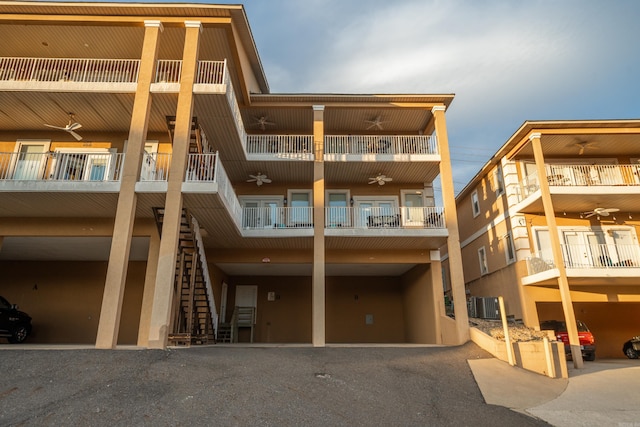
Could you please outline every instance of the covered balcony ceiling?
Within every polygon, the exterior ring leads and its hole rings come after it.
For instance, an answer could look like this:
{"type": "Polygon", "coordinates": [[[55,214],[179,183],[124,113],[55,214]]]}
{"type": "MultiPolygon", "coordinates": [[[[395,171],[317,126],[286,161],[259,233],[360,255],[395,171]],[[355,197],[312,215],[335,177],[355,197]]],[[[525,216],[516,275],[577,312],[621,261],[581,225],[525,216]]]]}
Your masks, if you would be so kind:
{"type": "MultiPolygon", "coordinates": [[[[583,134],[557,134],[549,135],[543,134],[541,140],[543,151],[545,158],[608,158],[631,157],[640,157],[640,133],[585,133],[583,134]]],[[[516,160],[533,159],[533,154],[532,145],[529,143],[519,150],[515,157],[516,160]]]]}
{"type": "MultiPolygon", "coordinates": [[[[552,193],[554,210],[557,217],[565,217],[565,212],[567,218],[579,218],[580,212],[588,212],[598,208],[614,208],[621,210],[607,217],[601,216],[601,222],[606,223],[610,223],[614,222],[613,217],[616,217],[616,223],[620,223],[628,219],[630,212],[632,217],[637,219],[640,195],[640,189],[633,187],[623,187],[627,190],[614,194],[597,193],[587,194],[591,188],[587,189],[587,193],[561,194],[552,193]]],[[[525,213],[543,215],[544,209],[542,204],[542,200],[540,196],[528,204],[519,211],[525,213]]],[[[597,221],[597,216],[592,216],[591,221],[597,221]]]]}

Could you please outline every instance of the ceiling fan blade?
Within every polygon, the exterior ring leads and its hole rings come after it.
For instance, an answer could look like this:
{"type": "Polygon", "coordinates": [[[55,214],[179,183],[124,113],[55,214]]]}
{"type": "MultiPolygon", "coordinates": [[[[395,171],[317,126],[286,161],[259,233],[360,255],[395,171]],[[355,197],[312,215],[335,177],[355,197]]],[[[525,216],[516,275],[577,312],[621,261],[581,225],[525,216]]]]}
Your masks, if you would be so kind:
{"type": "Polygon", "coordinates": [[[267,178],[263,178],[261,181],[264,183],[271,183],[272,181],[271,179],[267,178]]]}
{"type": "Polygon", "coordinates": [[[386,181],[384,180],[379,180],[378,182],[379,186],[380,184],[381,186],[386,184],[386,181]]]}
{"type": "Polygon", "coordinates": [[[80,135],[75,132],[71,130],[67,131],[77,140],[79,141],[83,139],[80,135]]]}
{"type": "Polygon", "coordinates": [[[620,211],[620,209],[616,208],[607,208],[602,210],[605,212],[610,213],[614,213],[620,211]]]}
{"type": "Polygon", "coordinates": [[[598,214],[596,215],[603,216],[608,216],[610,215],[608,211],[604,210],[596,212],[598,214]]]}
{"type": "Polygon", "coordinates": [[[45,126],[56,129],[63,130],[67,130],[67,128],[66,127],[62,127],[46,124],[43,125],[45,126]]]}
{"type": "Polygon", "coordinates": [[[388,182],[392,181],[394,179],[390,177],[383,177],[382,180],[388,182]]]}
{"type": "Polygon", "coordinates": [[[70,124],[72,125],[67,126],[67,130],[74,131],[72,130],[76,130],[82,127],[82,125],[81,124],[76,122],[77,123],[70,124]]]}
{"type": "Polygon", "coordinates": [[[594,212],[588,212],[584,214],[585,219],[586,218],[589,218],[597,214],[594,212]]]}
{"type": "Polygon", "coordinates": [[[255,182],[258,180],[255,178],[250,179],[246,180],[246,182],[255,182]]]}

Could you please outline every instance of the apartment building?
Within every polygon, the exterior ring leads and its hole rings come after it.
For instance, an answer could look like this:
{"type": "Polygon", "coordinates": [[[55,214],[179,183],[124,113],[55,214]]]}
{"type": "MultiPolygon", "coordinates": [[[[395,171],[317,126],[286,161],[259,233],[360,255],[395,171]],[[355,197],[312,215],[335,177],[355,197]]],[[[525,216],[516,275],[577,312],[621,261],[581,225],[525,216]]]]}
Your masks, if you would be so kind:
{"type": "Polygon", "coordinates": [[[0,2],[0,33],[4,46],[0,69],[0,293],[33,317],[32,343],[95,343],[96,348],[136,345],[149,348],[219,342],[299,343],[323,346],[328,343],[420,343],[459,344],[469,339],[461,261],[448,274],[456,317],[445,315],[440,250],[446,246],[450,259],[461,259],[445,115],[453,94],[356,95],[342,94],[271,94],[242,5],[4,2],[0,2]],[[436,206],[432,183],[441,181],[443,206],[436,206]]]}
{"type": "Polygon", "coordinates": [[[597,121],[526,121],[485,165],[456,197],[467,294],[470,298],[504,296],[507,314],[537,328],[543,320],[566,320],[575,347],[579,346],[576,334],[576,320],[584,321],[595,335],[598,357],[623,357],[620,346],[631,336],[636,335],[640,319],[640,247],[637,240],[640,226],[640,120],[601,120],[597,121]]]}

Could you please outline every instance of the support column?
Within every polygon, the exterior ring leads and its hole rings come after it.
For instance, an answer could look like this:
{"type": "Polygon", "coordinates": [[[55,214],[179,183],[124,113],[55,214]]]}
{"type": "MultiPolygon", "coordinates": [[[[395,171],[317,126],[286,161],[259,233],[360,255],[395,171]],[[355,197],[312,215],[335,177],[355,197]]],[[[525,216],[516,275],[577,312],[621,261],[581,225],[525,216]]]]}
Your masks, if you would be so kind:
{"type": "Polygon", "coordinates": [[[180,225],[182,213],[182,185],[185,175],[191,132],[193,101],[193,86],[196,74],[200,35],[202,27],[200,22],[194,21],[187,21],[183,55],[181,75],[171,160],[158,260],[155,291],[149,331],[148,348],[166,349],[170,322],[177,254],[180,232],[180,225]]]}
{"type": "Polygon", "coordinates": [[[434,303],[434,316],[433,323],[435,330],[436,344],[442,344],[443,340],[441,328],[441,318],[447,314],[443,312],[444,304],[444,290],[442,278],[442,273],[441,256],[439,250],[432,250],[430,253],[430,262],[431,286],[432,296],[434,303]]]}
{"type": "Polygon", "coordinates": [[[324,347],[326,334],[325,327],[325,303],[326,299],[325,272],[325,247],[324,234],[325,214],[324,210],[325,202],[324,162],[324,106],[313,106],[314,114],[314,150],[315,156],[314,165],[313,188],[314,247],[313,260],[312,295],[312,343],[314,347],[324,347]]]}
{"type": "Polygon", "coordinates": [[[160,242],[160,237],[158,233],[153,233],[150,237],[149,250],[147,258],[147,263],[140,317],[137,345],[141,347],[147,347],[153,302],[155,292],[156,280],[160,242]]]}
{"type": "Polygon", "coordinates": [[[574,311],[560,243],[560,241],[552,200],[546,176],[545,162],[541,142],[541,133],[532,133],[529,138],[532,145],[534,157],[545,217],[549,230],[554,263],[559,273],[558,283],[565,319],[574,367],[579,368],[583,368],[583,363],[574,311]]]}
{"type": "Polygon", "coordinates": [[[125,284],[127,274],[131,241],[136,209],[137,197],[135,193],[135,185],[139,177],[151,106],[150,86],[153,80],[156,66],[159,34],[162,30],[161,21],[145,21],[145,33],[130,128],[121,177],[121,181],[111,246],[96,342],[96,348],[106,349],[115,348],[117,343],[125,284]]]}
{"type": "Polygon", "coordinates": [[[455,192],[453,181],[445,116],[445,106],[435,106],[431,109],[435,120],[435,127],[440,157],[440,174],[445,218],[448,232],[447,245],[449,260],[450,272],[457,336],[457,342],[461,344],[469,340],[469,329],[464,278],[462,266],[462,260],[455,199],[455,192]]]}

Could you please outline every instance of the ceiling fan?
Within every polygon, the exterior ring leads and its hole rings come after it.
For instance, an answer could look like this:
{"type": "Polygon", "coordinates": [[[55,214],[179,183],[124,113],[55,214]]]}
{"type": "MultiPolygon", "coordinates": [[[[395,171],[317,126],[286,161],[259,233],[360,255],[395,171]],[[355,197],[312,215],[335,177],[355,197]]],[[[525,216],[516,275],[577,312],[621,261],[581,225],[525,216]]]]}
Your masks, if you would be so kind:
{"type": "Polygon", "coordinates": [[[72,135],[78,141],[82,140],[82,137],[74,131],[82,127],[82,125],[74,121],[74,113],[68,113],[70,119],[67,125],[63,127],[46,124],[43,124],[48,127],[65,131],[72,135]]]}
{"type": "Polygon", "coordinates": [[[365,129],[369,130],[375,128],[378,130],[384,130],[382,125],[384,124],[382,123],[386,123],[386,121],[382,121],[381,116],[377,116],[372,120],[366,120],[364,121],[370,125],[365,129]]]}
{"type": "Polygon", "coordinates": [[[392,181],[394,179],[383,174],[379,174],[375,177],[368,178],[370,179],[370,180],[368,184],[371,184],[378,183],[378,185],[385,185],[387,181],[388,182],[392,181]]]}
{"type": "Polygon", "coordinates": [[[247,182],[255,182],[257,186],[260,186],[264,184],[262,183],[271,183],[272,181],[271,179],[267,178],[267,175],[260,172],[256,173],[258,174],[253,175],[249,175],[250,179],[247,180],[247,182]]]}
{"type": "Polygon", "coordinates": [[[256,123],[255,121],[255,126],[259,127],[262,131],[266,130],[267,125],[268,126],[275,126],[275,123],[269,121],[267,116],[262,116],[258,117],[255,117],[256,123]]]}
{"type": "Polygon", "coordinates": [[[614,213],[619,211],[621,209],[615,208],[603,208],[597,207],[591,211],[583,212],[581,215],[585,218],[589,218],[595,215],[600,216],[609,216],[610,213],[614,213]]]}
{"type": "Polygon", "coordinates": [[[583,155],[586,149],[600,149],[596,146],[597,142],[593,141],[580,141],[572,144],[570,145],[578,147],[579,149],[578,155],[583,155]]]}

